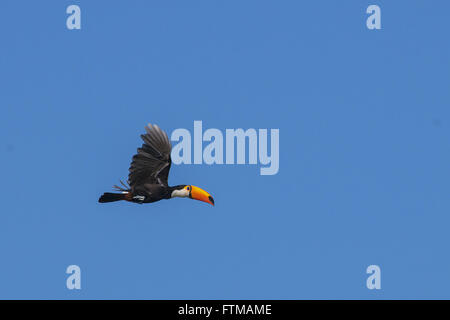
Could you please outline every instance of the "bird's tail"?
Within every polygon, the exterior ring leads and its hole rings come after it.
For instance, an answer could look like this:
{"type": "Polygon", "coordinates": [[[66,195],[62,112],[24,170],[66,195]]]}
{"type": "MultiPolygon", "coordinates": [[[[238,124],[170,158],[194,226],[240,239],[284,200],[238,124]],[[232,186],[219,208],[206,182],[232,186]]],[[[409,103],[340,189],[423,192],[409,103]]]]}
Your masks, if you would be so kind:
{"type": "Polygon", "coordinates": [[[123,200],[129,200],[129,193],[112,193],[106,192],[99,198],[98,202],[103,203],[118,201],[123,200]]]}
{"type": "Polygon", "coordinates": [[[107,192],[102,195],[99,199],[98,201],[101,203],[113,202],[115,201],[126,200],[131,201],[131,196],[132,196],[130,187],[120,180],[120,184],[121,183],[123,187],[122,187],[115,185],[113,187],[116,191],[120,191],[122,193],[111,193],[107,192]]]}

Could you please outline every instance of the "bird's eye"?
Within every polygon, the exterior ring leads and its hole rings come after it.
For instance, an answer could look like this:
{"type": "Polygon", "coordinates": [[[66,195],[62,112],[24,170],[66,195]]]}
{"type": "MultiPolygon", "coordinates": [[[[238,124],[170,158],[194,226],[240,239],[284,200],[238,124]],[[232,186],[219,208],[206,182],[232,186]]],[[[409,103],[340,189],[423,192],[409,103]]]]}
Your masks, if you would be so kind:
{"type": "Polygon", "coordinates": [[[187,190],[188,191],[190,191],[190,187],[188,185],[187,190]]]}

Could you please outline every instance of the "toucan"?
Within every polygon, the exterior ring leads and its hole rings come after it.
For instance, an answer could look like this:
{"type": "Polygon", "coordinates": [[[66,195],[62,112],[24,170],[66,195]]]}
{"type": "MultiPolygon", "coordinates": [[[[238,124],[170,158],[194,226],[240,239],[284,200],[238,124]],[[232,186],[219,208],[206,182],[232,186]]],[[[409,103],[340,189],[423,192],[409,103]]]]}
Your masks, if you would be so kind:
{"type": "Polygon", "coordinates": [[[101,203],[113,202],[123,200],[140,204],[155,202],[164,199],[171,199],[177,197],[187,197],[214,205],[214,199],[209,193],[198,187],[191,185],[184,185],[168,186],[168,177],[171,164],[171,144],[166,133],[156,125],[149,124],[145,127],[146,133],[140,136],[144,142],[141,147],[137,149],[137,154],[134,155],[129,169],[128,185],[120,181],[122,186],[113,185],[113,188],[121,193],[114,193],[106,192],[97,200],[101,203]]]}

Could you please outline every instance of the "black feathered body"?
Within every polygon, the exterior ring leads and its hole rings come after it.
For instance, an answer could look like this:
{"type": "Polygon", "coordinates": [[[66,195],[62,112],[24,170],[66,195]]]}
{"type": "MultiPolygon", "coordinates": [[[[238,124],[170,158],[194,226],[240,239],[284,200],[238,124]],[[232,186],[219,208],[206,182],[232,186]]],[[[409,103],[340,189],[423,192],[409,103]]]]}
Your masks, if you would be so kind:
{"type": "MultiPolygon", "coordinates": [[[[157,184],[143,184],[138,186],[132,191],[133,197],[139,196],[143,196],[145,197],[142,201],[138,200],[132,202],[145,203],[150,203],[164,199],[170,199],[173,188],[157,184]]],[[[139,198],[134,198],[137,199],[139,198]]]]}

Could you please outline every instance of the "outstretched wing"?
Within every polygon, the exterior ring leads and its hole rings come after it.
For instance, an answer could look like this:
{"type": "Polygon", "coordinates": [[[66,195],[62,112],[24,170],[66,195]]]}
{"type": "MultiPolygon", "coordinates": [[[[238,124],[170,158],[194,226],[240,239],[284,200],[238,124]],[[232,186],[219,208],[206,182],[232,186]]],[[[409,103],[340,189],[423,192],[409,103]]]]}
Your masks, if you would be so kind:
{"type": "Polygon", "coordinates": [[[131,188],[144,184],[159,184],[167,186],[168,184],[168,178],[171,162],[171,144],[166,133],[160,129],[157,125],[149,125],[145,127],[147,133],[140,136],[144,142],[141,148],[138,147],[137,154],[133,156],[129,171],[128,182],[131,188]]]}

